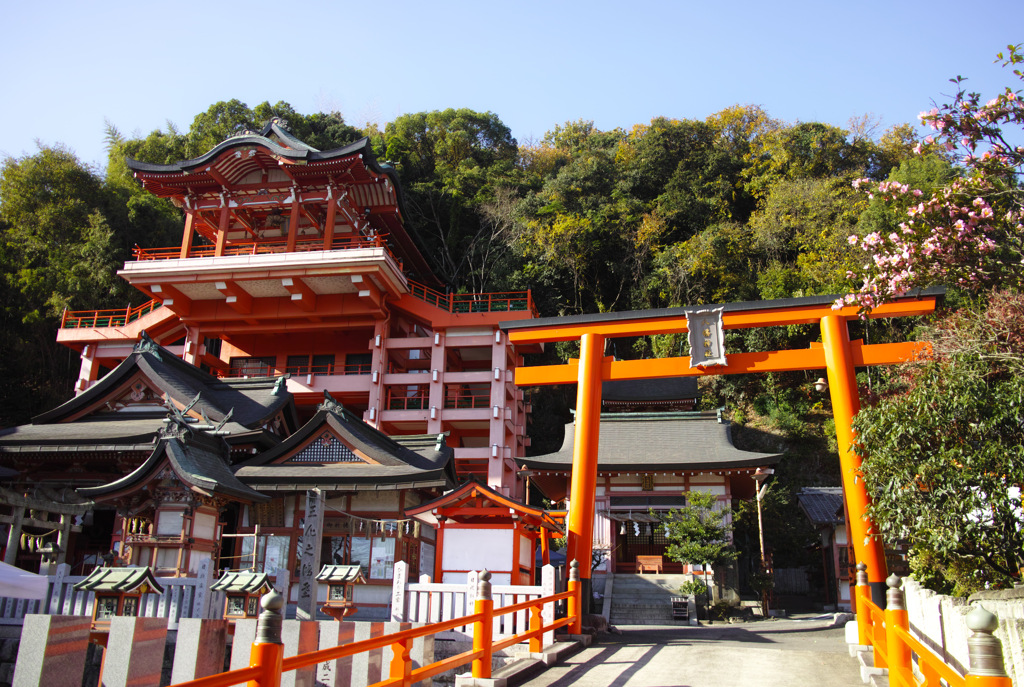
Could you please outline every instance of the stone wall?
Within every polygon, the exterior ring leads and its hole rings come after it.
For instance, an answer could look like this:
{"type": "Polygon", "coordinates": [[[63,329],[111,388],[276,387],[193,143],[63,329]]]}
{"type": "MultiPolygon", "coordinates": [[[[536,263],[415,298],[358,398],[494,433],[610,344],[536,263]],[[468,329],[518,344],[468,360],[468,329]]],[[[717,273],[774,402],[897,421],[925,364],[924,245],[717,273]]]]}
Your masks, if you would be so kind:
{"type": "Polygon", "coordinates": [[[966,624],[965,618],[975,604],[979,603],[999,618],[999,628],[994,635],[1002,642],[1005,669],[1016,687],[1024,687],[1024,587],[1008,590],[979,592],[967,599],[944,596],[927,589],[911,578],[905,578],[903,586],[911,631],[950,665],[965,673],[968,667],[967,639],[971,633],[966,624]]]}

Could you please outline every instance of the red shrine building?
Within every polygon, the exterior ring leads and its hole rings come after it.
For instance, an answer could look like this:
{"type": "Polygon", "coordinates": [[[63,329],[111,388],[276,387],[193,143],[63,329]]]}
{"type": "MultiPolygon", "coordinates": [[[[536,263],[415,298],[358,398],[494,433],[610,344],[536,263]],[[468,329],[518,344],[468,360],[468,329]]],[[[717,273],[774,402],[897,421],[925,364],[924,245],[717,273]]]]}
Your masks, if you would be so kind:
{"type": "Polygon", "coordinates": [[[521,500],[525,486],[515,461],[525,455],[528,405],[512,376],[525,351],[512,346],[498,324],[537,316],[529,293],[449,294],[430,268],[418,239],[403,221],[403,199],[396,171],[376,161],[367,138],[336,150],[318,151],[295,139],[278,119],[258,131],[233,136],[196,159],[165,165],[127,161],[139,184],[182,210],[184,222],[179,246],[138,250],[118,274],[152,300],[124,311],[66,312],[57,340],[82,355],[75,398],[25,425],[0,431],[0,522],[7,525],[4,560],[31,568],[33,561],[68,562],[77,573],[113,549],[122,564],[153,566],[157,575],[191,575],[204,559],[221,568],[289,573],[294,601],[299,583],[326,563],[361,563],[369,579],[356,590],[361,608],[387,607],[394,561],[409,561],[414,574],[434,574],[436,534],[404,513],[472,478],[507,499],[521,500]],[[310,561],[298,549],[303,536],[318,542],[310,561]]]}

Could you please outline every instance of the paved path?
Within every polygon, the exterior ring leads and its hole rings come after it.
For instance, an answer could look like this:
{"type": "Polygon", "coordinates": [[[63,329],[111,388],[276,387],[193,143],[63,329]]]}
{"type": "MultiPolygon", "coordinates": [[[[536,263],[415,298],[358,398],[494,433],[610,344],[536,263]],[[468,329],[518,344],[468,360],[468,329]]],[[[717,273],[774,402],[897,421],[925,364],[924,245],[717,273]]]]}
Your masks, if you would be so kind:
{"type": "Polygon", "coordinates": [[[818,618],[774,620],[731,625],[719,624],[698,627],[638,626],[621,627],[622,635],[601,635],[598,642],[526,683],[525,687],[783,687],[862,687],[857,660],[849,656],[842,628],[832,628],[832,615],[818,618]]]}

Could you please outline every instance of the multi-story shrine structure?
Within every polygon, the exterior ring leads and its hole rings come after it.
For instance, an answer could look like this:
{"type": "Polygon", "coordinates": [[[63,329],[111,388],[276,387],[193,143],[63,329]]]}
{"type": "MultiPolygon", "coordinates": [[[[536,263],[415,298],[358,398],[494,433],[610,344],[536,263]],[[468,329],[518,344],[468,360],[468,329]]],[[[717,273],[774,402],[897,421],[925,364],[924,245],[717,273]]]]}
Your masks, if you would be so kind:
{"type": "Polygon", "coordinates": [[[535,317],[530,293],[456,295],[445,291],[422,252],[422,244],[403,220],[403,198],[395,169],[376,161],[367,139],[331,151],[318,151],[297,140],[276,119],[262,129],[231,137],[196,159],[163,166],[127,161],[138,182],[151,193],[170,200],[184,215],[182,240],[173,248],[139,249],[118,274],[152,300],[124,311],[66,312],[57,340],[82,354],[75,398],[23,426],[0,431],[0,455],[16,472],[0,491],[0,520],[8,526],[4,559],[12,561],[40,550],[57,562],[78,563],[113,549],[125,565],[151,565],[160,575],[191,575],[206,558],[220,568],[250,567],[291,576],[292,599],[323,563],[361,563],[369,583],[357,590],[357,603],[368,608],[388,606],[391,564],[400,559],[433,574],[435,534],[403,513],[472,477],[507,498],[520,500],[524,489],[515,460],[525,455],[528,404],[511,377],[524,352],[511,345],[498,323],[535,317]],[[299,551],[303,537],[317,542],[316,552],[299,551]]]}
{"type": "Polygon", "coordinates": [[[193,364],[219,377],[288,376],[286,385],[303,420],[312,416],[325,391],[373,426],[389,434],[447,434],[460,476],[472,475],[514,497],[519,495],[515,458],[524,455],[527,403],[512,383],[512,369],[522,356],[499,330],[498,322],[535,316],[530,294],[446,294],[403,220],[403,202],[396,171],[375,161],[368,139],[332,151],[320,152],[293,138],[276,119],[259,132],[233,136],[199,158],[165,166],[128,161],[139,183],[154,195],[170,199],[186,215],[180,247],[139,250],[118,274],[154,300],[125,313],[67,313],[57,339],[82,354],[79,393],[126,357],[143,331],[193,364]]]}

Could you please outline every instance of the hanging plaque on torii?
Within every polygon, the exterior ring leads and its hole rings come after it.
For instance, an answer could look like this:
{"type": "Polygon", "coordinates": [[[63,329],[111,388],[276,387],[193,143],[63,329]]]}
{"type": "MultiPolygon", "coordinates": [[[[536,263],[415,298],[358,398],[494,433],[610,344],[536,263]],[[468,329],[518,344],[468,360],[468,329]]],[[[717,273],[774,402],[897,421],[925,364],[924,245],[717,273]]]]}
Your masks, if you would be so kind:
{"type": "Polygon", "coordinates": [[[690,311],[686,311],[686,317],[688,332],[688,341],[690,349],[690,368],[697,367],[722,366],[727,365],[725,352],[723,318],[724,307],[716,307],[690,311]]]}

